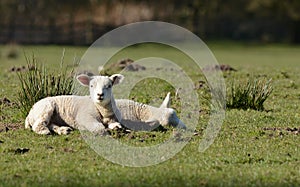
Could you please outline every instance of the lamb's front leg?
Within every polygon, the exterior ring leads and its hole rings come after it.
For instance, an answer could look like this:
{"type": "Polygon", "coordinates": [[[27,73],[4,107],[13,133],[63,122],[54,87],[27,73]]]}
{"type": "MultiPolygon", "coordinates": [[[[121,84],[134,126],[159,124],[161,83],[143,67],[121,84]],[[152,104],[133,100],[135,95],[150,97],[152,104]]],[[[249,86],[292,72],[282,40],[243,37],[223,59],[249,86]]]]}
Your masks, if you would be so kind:
{"type": "Polygon", "coordinates": [[[36,120],[35,121],[32,126],[32,130],[38,134],[45,135],[51,134],[51,133],[47,126],[49,120],[41,118],[39,118],[36,120]]]}
{"type": "Polygon", "coordinates": [[[108,126],[108,128],[112,130],[117,129],[121,129],[122,127],[122,125],[118,122],[112,122],[114,123],[110,123],[108,126]]]}
{"type": "Polygon", "coordinates": [[[103,124],[103,123],[96,119],[92,117],[84,116],[85,117],[80,117],[76,120],[78,124],[78,129],[82,131],[88,131],[96,135],[104,135],[106,134],[106,130],[104,125],[103,124]]]}
{"type": "Polygon", "coordinates": [[[49,126],[48,125],[49,129],[60,135],[65,135],[70,134],[70,133],[73,129],[71,127],[65,126],[59,126],[53,123],[52,122],[49,126]]]}
{"type": "Polygon", "coordinates": [[[38,134],[42,134],[44,135],[51,134],[50,130],[48,129],[48,125],[52,117],[56,107],[56,103],[50,98],[47,98],[43,99],[34,104],[34,105],[26,118],[25,123],[25,128],[32,128],[32,130],[38,134]]]}

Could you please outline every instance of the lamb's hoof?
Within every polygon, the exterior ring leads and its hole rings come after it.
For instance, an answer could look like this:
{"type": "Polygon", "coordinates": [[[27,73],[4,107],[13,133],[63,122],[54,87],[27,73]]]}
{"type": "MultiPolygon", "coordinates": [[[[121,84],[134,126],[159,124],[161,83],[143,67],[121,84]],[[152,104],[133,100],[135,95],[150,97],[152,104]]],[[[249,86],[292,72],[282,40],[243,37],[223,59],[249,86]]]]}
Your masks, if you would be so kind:
{"type": "Polygon", "coordinates": [[[25,129],[30,129],[32,127],[30,125],[25,123],[25,129]]]}
{"type": "Polygon", "coordinates": [[[113,122],[115,123],[110,123],[108,126],[108,128],[112,130],[117,129],[118,129],[122,128],[121,124],[117,122],[113,122]]]}
{"type": "Polygon", "coordinates": [[[49,129],[48,128],[44,128],[46,129],[43,129],[39,131],[35,132],[38,134],[43,135],[50,135],[51,133],[49,129]]]}
{"type": "Polygon", "coordinates": [[[72,130],[72,128],[68,127],[59,127],[58,132],[56,132],[60,135],[66,135],[70,134],[70,133],[72,130]]]}

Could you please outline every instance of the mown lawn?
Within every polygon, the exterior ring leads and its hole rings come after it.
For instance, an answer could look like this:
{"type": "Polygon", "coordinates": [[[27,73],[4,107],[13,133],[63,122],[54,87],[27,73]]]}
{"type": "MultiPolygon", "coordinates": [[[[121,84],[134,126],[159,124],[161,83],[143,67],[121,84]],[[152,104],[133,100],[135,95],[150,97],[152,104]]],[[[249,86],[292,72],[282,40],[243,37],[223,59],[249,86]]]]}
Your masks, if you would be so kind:
{"type": "MultiPolygon", "coordinates": [[[[201,140],[203,127],[209,116],[207,112],[201,112],[197,129],[198,134],[193,137],[186,147],[174,157],[163,163],[147,167],[131,167],[121,166],[110,162],[95,153],[82,138],[80,132],[76,131],[66,136],[41,136],[23,128],[23,121],[17,105],[15,104],[19,89],[17,74],[10,71],[13,66],[20,67],[26,64],[23,52],[28,56],[34,55],[51,69],[57,68],[60,62],[63,49],[65,47],[65,64],[72,64],[75,55],[80,59],[87,47],[35,46],[18,46],[19,55],[15,58],[8,58],[7,54],[12,46],[0,46],[0,99],[7,98],[12,103],[1,103],[0,108],[0,186],[300,186],[300,85],[300,47],[275,44],[270,45],[245,44],[229,42],[210,42],[208,45],[216,57],[220,64],[227,64],[235,68],[237,72],[224,73],[225,80],[228,88],[232,80],[241,81],[254,77],[272,79],[273,91],[271,95],[266,101],[264,111],[230,109],[226,110],[226,117],[221,130],[214,142],[204,153],[198,151],[201,140]]],[[[159,131],[144,133],[136,133],[130,139],[128,134],[121,137],[121,141],[143,146],[159,142],[171,133],[172,129],[165,131],[159,131]]],[[[151,84],[146,86],[142,84],[145,92],[139,91],[133,94],[139,101],[149,101],[148,97],[163,97],[164,93],[157,93],[151,89],[151,84]]],[[[125,55],[130,53],[125,53],[115,57],[138,59],[145,51],[136,46],[133,52],[137,55],[133,57],[125,55]]],[[[170,52],[157,48],[149,48],[146,52],[168,56],[170,52]]],[[[200,75],[191,71],[190,75],[195,83],[201,79],[200,75]]],[[[176,57],[178,61],[185,61],[184,57],[176,57]]],[[[173,106],[180,111],[175,99],[173,106]]],[[[207,105],[202,107],[207,110],[207,105]]],[[[198,93],[202,93],[201,88],[198,93]]]]}

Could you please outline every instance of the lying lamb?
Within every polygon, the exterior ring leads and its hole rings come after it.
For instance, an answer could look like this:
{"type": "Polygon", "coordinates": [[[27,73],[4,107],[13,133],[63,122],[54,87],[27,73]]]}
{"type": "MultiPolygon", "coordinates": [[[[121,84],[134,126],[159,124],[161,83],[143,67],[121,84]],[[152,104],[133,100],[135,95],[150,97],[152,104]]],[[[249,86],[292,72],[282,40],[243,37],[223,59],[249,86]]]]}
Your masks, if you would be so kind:
{"type": "Polygon", "coordinates": [[[77,76],[77,80],[84,86],[89,86],[90,96],[58,96],[45,98],[35,103],[25,120],[25,128],[32,128],[33,131],[39,134],[49,134],[53,131],[58,134],[69,134],[72,129],[77,129],[82,125],[92,132],[102,132],[107,126],[110,128],[121,127],[118,119],[121,119],[121,115],[116,106],[115,103],[112,92],[112,86],[118,84],[123,80],[124,76],[119,74],[115,74],[109,77],[107,76],[90,76],[83,74],[77,76]]]}
{"type": "Polygon", "coordinates": [[[116,103],[117,107],[121,113],[122,117],[121,124],[126,127],[133,130],[151,130],[155,128],[160,125],[164,126],[169,125],[182,129],[186,129],[185,124],[178,118],[174,109],[169,108],[170,100],[170,94],[169,92],[160,107],[155,107],[130,100],[124,99],[116,99],[116,103]]]}

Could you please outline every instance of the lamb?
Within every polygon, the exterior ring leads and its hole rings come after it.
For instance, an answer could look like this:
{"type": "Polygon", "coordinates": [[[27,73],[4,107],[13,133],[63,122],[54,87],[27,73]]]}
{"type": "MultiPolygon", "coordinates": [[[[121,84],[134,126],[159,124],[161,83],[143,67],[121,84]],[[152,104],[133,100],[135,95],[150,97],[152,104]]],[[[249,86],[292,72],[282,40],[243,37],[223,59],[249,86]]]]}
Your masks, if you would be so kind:
{"type": "Polygon", "coordinates": [[[153,129],[160,125],[164,126],[169,125],[182,129],[186,129],[185,124],[178,118],[174,109],[169,108],[170,102],[170,93],[168,93],[160,107],[155,107],[130,100],[124,99],[116,99],[116,103],[117,107],[121,113],[122,117],[121,124],[126,127],[133,130],[146,130],[148,131],[153,129]]]}
{"type": "Polygon", "coordinates": [[[109,77],[107,76],[90,76],[83,74],[77,76],[77,80],[84,86],[88,86],[90,91],[90,96],[60,96],[48,97],[41,100],[34,104],[25,120],[25,128],[32,128],[33,131],[39,134],[50,134],[52,131],[60,135],[63,134],[68,134],[74,129],[82,128],[82,125],[91,132],[104,132],[105,127],[114,128],[120,128],[121,112],[117,109],[112,92],[112,86],[121,83],[125,77],[119,74],[115,74],[109,77]]]}

